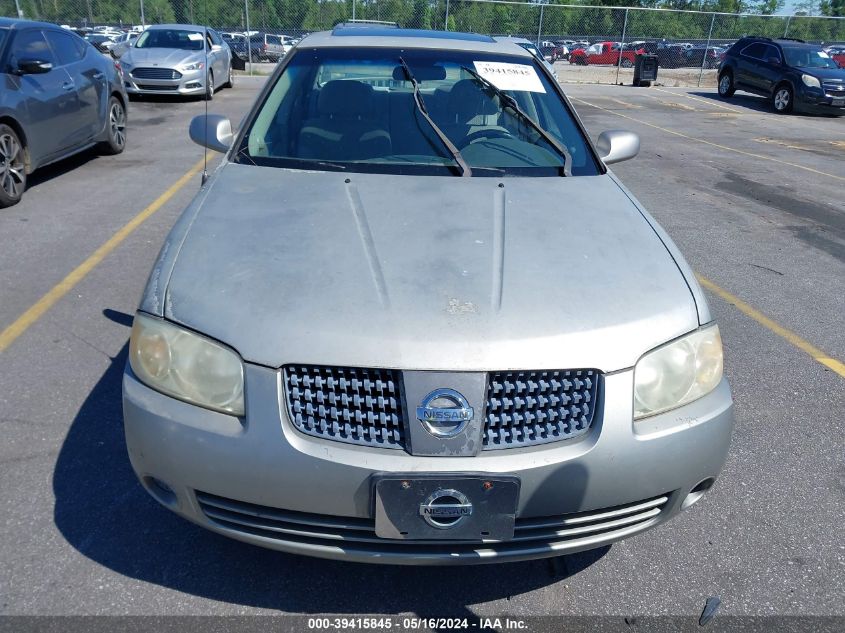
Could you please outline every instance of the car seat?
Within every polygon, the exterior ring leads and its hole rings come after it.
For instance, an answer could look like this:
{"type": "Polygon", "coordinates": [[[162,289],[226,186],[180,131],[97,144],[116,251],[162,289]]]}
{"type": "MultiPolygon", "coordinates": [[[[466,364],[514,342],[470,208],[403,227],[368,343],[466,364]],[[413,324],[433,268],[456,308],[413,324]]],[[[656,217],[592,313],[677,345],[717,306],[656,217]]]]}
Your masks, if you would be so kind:
{"type": "Polygon", "coordinates": [[[305,121],[299,135],[298,157],[331,161],[362,160],[391,154],[391,139],[389,133],[375,117],[373,91],[370,85],[354,80],[332,80],[323,85],[317,96],[316,103],[317,116],[305,121]]]}

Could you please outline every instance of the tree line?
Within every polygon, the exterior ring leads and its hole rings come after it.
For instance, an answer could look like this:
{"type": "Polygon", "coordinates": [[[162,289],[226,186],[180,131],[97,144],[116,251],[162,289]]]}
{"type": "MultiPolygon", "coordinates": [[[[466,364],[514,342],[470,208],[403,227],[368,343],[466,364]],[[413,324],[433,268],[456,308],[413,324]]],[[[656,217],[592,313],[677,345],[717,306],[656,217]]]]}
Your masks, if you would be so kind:
{"type": "Polygon", "coordinates": [[[782,37],[786,35],[813,41],[845,41],[845,20],[830,20],[811,17],[809,13],[845,17],[845,0],[803,0],[798,14],[787,19],[766,17],[783,9],[784,0],[582,0],[577,7],[555,6],[575,3],[562,0],[532,0],[521,5],[469,0],[356,0],[353,8],[353,0],[0,0],[0,15],[15,16],[19,5],[25,17],[76,26],[91,24],[135,25],[141,23],[141,7],[147,24],[173,22],[206,24],[223,30],[245,30],[248,21],[251,29],[298,33],[331,28],[334,24],[352,18],[393,21],[407,27],[455,30],[540,37],[604,37],[621,40],[623,29],[627,40],[639,38],[695,39],[734,39],[746,34],[782,37]],[[701,11],[697,13],[627,10],[619,7],[637,7],[701,11]],[[732,13],[738,15],[715,15],[706,12],[732,13]]]}

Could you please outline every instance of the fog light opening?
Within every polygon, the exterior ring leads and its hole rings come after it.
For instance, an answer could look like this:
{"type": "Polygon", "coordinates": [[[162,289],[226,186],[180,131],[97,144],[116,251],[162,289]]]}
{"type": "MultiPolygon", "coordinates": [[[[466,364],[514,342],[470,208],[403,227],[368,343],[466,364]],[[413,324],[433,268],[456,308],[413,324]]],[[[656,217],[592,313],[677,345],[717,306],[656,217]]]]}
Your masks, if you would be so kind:
{"type": "Polygon", "coordinates": [[[693,487],[681,504],[681,509],[684,510],[691,506],[701,499],[710,488],[711,488],[715,481],[715,477],[710,477],[703,480],[693,487]]]}
{"type": "Polygon", "coordinates": [[[162,504],[169,507],[174,507],[178,505],[177,496],[169,485],[165,482],[154,477],[147,476],[143,478],[143,483],[151,495],[162,504]]]}

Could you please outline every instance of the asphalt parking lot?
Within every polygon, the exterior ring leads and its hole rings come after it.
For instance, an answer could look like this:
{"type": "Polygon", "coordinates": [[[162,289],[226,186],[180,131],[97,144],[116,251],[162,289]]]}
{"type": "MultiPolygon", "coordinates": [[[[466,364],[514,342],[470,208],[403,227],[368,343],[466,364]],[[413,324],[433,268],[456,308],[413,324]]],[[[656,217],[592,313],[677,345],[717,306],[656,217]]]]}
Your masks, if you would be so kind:
{"type": "MultiPolygon", "coordinates": [[[[845,119],[774,115],[760,97],[741,96],[722,102],[711,89],[566,85],[567,91],[593,138],[606,129],[625,128],[641,134],[640,157],[615,167],[616,173],[667,230],[704,281],[725,342],[726,366],[736,402],[737,427],[728,463],[714,488],[702,501],[666,525],[604,549],[563,558],[555,571],[547,561],[448,569],[374,567],[301,558],[245,545],[197,528],[158,506],[134,479],[124,446],[120,393],[131,319],[148,273],[166,232],[200,185],[201,150],[187,139],[188,121],[205,107],[202,102],[146,101],[131,104],[127,152],[114,158],[87,154],[37,173],[21,205],[0,212],[0,414],[5,439],[0,445],[2,536],[0,540],[0,614],[93,614],[410,613],[427,616],[563,614],[664,615],[698,616],[708,596],[721,597],[721,615],[845,615],[845,542],[841,525],[845,503],[845,212],[845,119]]],[[[242,77],[234,89],[218,93],[208,109],[240,121],[264,79],[242,77]]]]}

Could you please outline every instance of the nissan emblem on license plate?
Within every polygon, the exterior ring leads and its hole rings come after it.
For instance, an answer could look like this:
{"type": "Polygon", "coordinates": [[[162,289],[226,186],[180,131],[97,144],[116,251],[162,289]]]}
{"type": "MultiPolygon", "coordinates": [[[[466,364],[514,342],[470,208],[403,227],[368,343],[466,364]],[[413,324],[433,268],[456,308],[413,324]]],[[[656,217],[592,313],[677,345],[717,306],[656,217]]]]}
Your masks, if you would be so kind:
{"type": "Polygon", "coordinates": [[[404,475],[375,476],[376,535],[382,538],[408,540],[461,540],[481,542],[510,540],[513,536],[516,510],[520,486],[517,477],[478,474],[468,476],[422,473],[404,475]]]}

